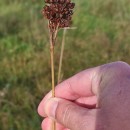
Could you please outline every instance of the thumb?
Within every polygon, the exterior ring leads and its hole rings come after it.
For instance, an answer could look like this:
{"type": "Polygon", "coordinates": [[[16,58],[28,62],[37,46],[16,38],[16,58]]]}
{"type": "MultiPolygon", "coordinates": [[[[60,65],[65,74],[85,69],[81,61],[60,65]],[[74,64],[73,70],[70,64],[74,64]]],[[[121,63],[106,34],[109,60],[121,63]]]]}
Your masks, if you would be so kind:
{"type": "Polygon", "coordinates": [[[46,103],[44,110],[48,117],[50,117],[54,119],[59,123],[60,123],[65,126],[65,127],[70,129],[73,130],[86,130],[88,129],[95,130],[95,126],[96,114],[97,110],[96,109],[92,110],[90,110],[86,108],[81,107],[77,105],[72,102],[65,100],[57,98],[53,98],[49,99],[46,103]]]}

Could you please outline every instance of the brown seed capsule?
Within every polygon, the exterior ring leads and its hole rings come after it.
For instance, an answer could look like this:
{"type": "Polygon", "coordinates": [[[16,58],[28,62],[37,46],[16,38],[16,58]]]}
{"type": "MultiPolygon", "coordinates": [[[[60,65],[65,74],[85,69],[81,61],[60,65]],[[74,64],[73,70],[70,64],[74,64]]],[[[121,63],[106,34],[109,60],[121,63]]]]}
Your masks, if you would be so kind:
{"type": "Polygon", "coordinates": [[[53,3],[58,3],[58,0],[53,0],[53,3]]]}
{"type": "Polygon", "coordinates": [[[45,0],[45,3],[48,3],[48,0],[45,0]]]}
{"type": "Polygon", "coordinates": [[[69,15],[73,15],[73,11],[71,9],[69,12],[69,15]]]}
{"type": "Polygon", "coordinates": [[[45,0],[45,3],[50,3],[50,0],[45,0]]]}
{"type": "Polygon", "coordinates": [[[70,0],[66,0],[66,3],[70,3],[71,1],[70,0]]]}
{"type": "Polygon", "coordinates": [[[65,0],[59,0],[59,3],[63,4],[64,2],[65,4],[65,0]]]}
{"type": "Polygon", "coordinates": [[[67,20],[71,21],[69,20],[73,19],[69,16],[67,18],[67,20]]]}
{"type": "Polygon", "coordinates": [[[69,3],[68,6],[68,8],[73,9],[75,7],[75,3],[69,3]]]}
{"type": "Polygon", "coordinates": [[[63,13],[66,14],[66,15],[70,13],[69,12],[68,10],[63,13]]]}

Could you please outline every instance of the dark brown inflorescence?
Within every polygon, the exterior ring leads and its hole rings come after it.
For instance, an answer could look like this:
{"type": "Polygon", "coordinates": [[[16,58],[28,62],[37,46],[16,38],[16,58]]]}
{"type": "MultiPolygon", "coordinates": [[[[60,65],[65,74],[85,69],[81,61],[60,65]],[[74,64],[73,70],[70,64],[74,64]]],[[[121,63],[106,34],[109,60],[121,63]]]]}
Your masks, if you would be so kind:
{"type": "Polygon", "coordinates": [[[46,7],[44,7],[42,12],[45,17],[49,20],[49,26],[50,28],[56,30],[54,29],[58,26],[60,28],[69,27],[71,23],[72,13],[73,15],[73,10],[75,6],[75,3],[72,3],[71,0],[45,0],[45,4],[46,3],[48,4],[44,6],[46,7]]]}

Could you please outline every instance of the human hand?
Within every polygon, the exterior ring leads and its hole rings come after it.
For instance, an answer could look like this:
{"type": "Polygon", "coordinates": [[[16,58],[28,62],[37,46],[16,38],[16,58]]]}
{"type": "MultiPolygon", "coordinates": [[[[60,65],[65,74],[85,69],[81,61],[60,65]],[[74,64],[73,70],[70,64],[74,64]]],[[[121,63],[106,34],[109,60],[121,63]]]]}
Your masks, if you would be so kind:
{"type": "Polygon", "coordinates": [[[52,119],[56,120],[57,124],[57,130],[70,130],[68,129],[75,130],[130,130],[130,116],[129,112],[130,108],[130,66],[123,62],[116,62],[112,63],[93,68],[85,70],[64,81],[55,87],[56,98],[51,98],[51,91],[46,95],[41,102],[38,108],[38,112],[41,116],[45,118],[42,123],[42,130],[51,130],[52,124],[52,119]]]}

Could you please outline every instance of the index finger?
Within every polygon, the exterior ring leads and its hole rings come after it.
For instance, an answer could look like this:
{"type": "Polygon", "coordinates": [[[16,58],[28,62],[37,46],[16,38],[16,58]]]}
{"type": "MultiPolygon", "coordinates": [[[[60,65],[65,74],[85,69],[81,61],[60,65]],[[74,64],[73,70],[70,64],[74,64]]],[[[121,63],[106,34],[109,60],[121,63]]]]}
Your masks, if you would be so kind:
{"type": "Polygon", "coordinates": [[[75,100],[79,98],[80,97],[85,97],[94,96],[95,94],[94,90],[93,89],[93,85],[97,84],[98,82],[97,77],[98,67],[94,68],[93,68],[85,70],[73,76],[68,79],[57,85],[55,89],[55,93],[56,97],[63,98],[69,100],[75,100]],[[94,83],[95,82],[97,83],[94,83]]]}

